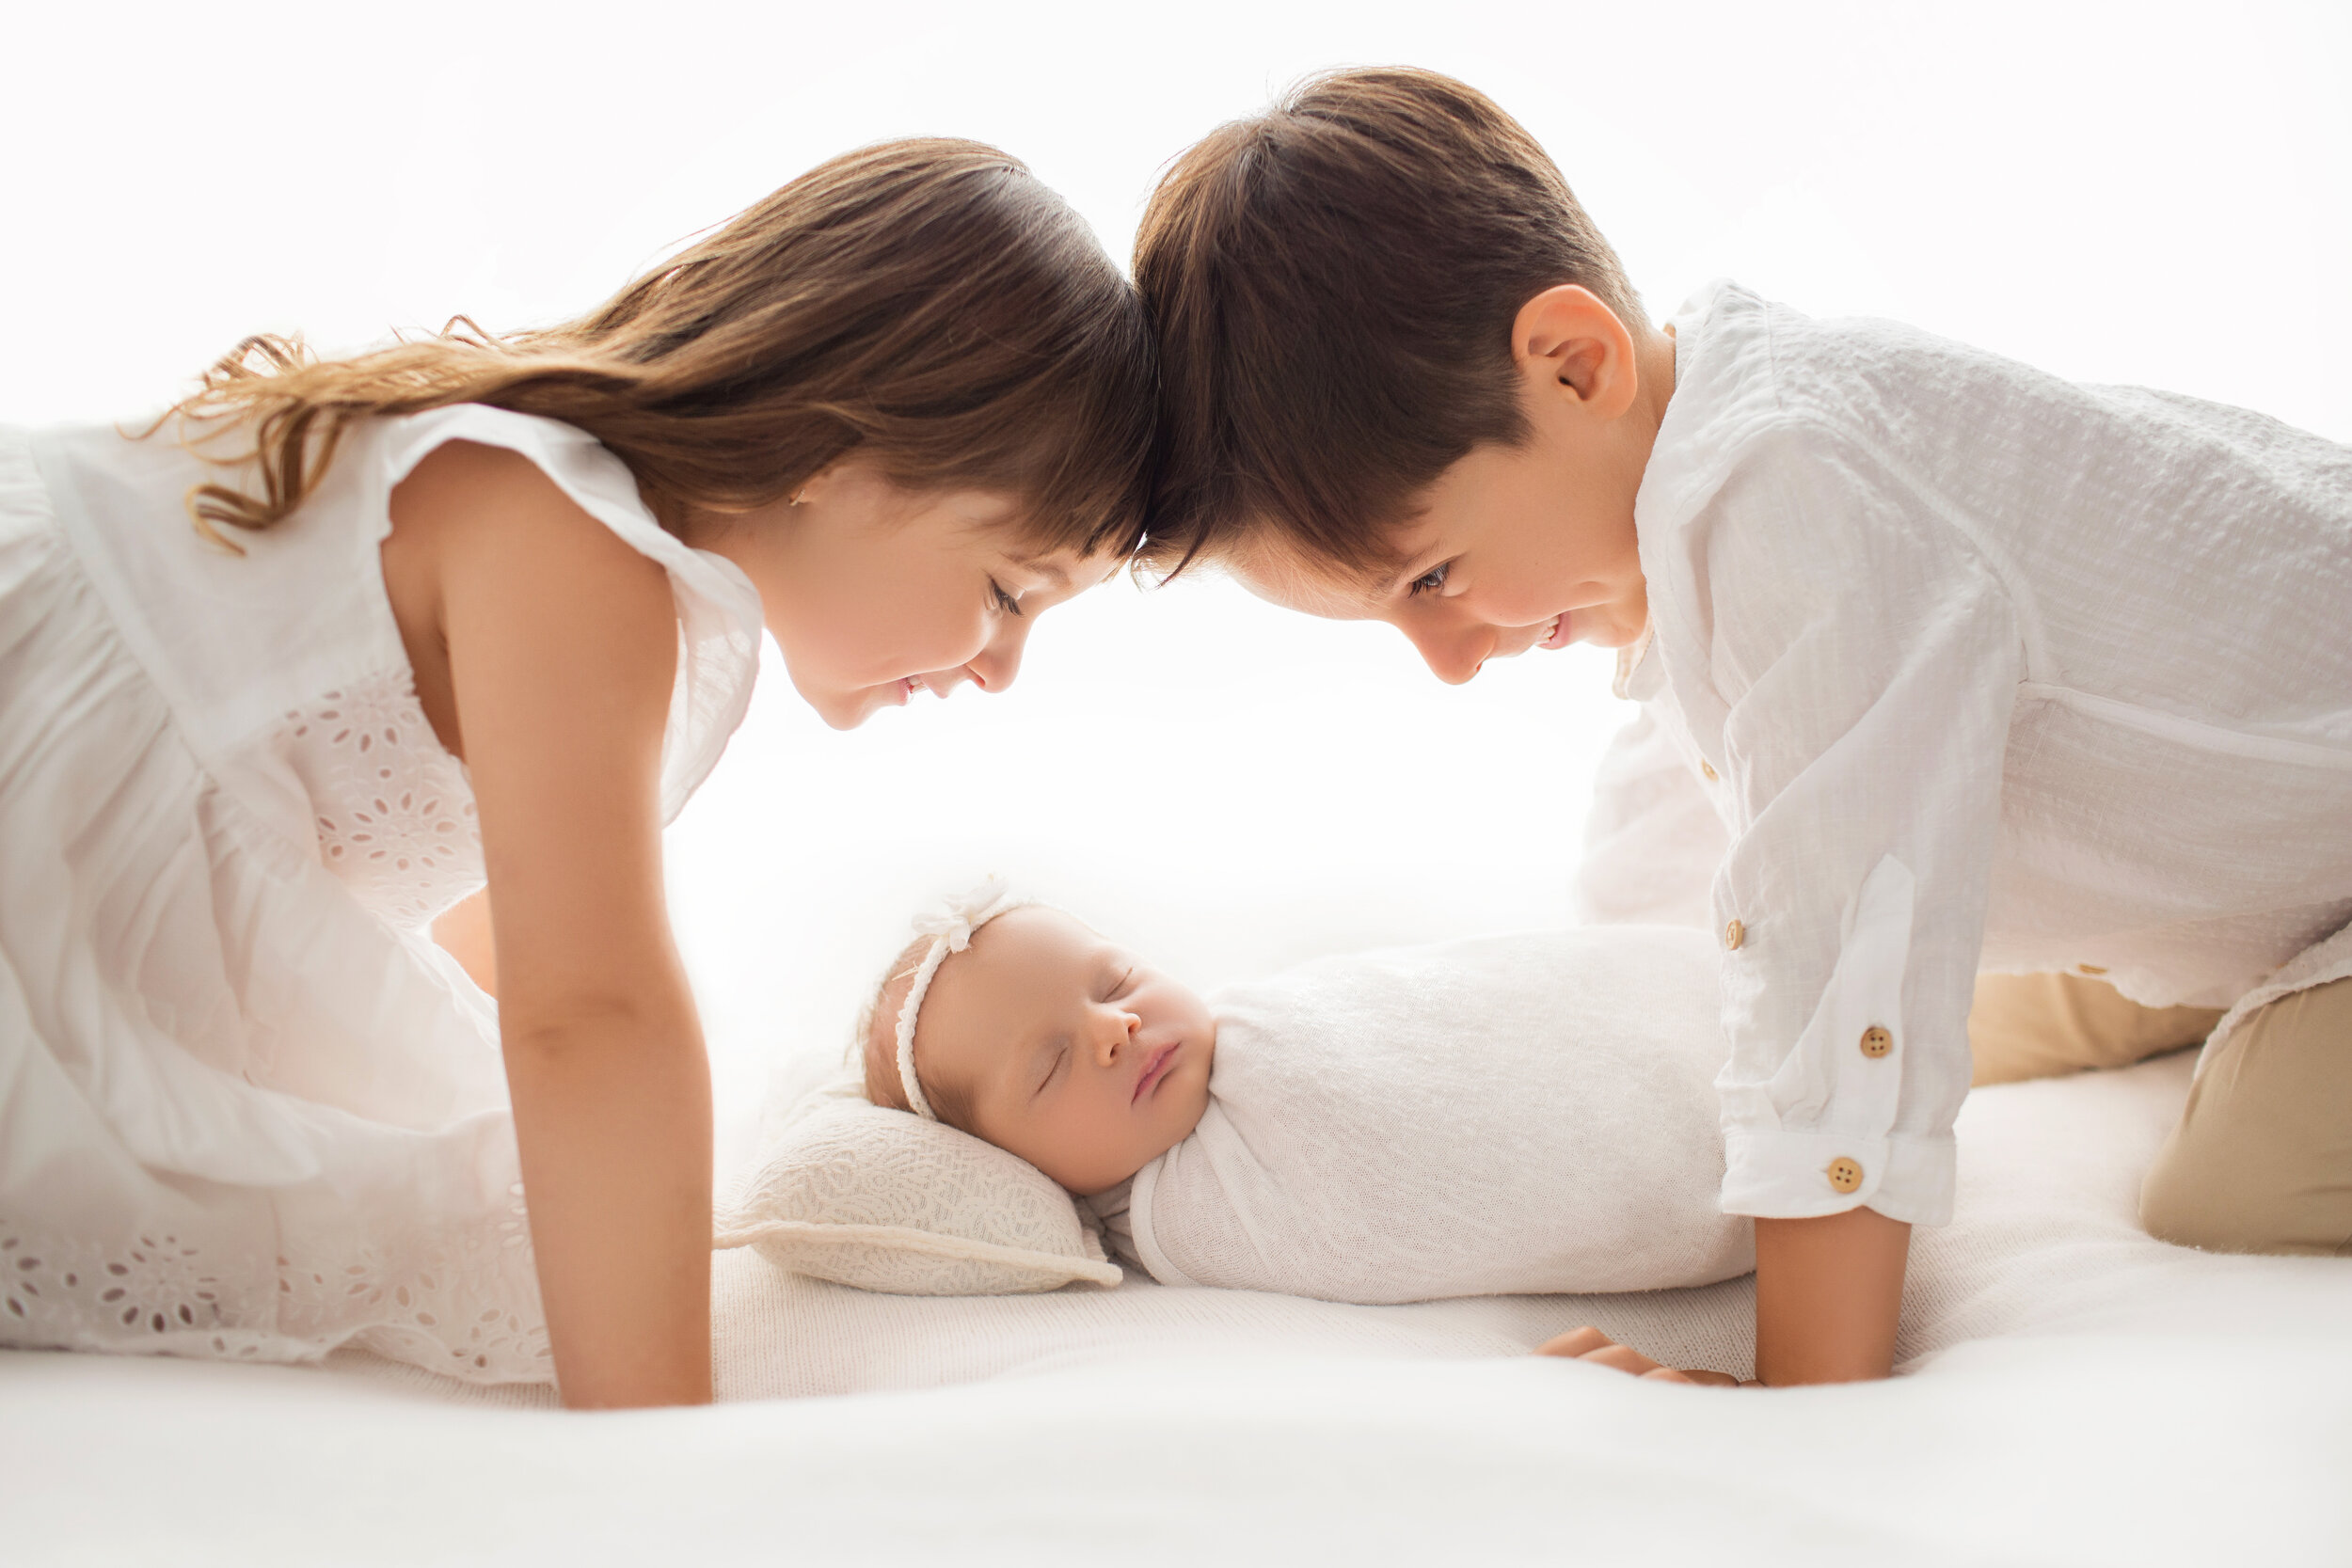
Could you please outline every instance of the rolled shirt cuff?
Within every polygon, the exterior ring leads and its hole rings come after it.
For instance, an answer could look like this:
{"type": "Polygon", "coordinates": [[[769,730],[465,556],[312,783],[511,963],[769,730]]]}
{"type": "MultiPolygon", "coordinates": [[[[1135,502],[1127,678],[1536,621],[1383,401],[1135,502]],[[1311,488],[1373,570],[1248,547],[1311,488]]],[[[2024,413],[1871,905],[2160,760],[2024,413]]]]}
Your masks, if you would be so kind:
{"type": "Polygon", "coordinates": [[[1724,1212],[1765,1218],[1815,1218],[1866,1206],[1889,1218],[1918,1225],[1940,1226],[1950,1220],[1956,1172],[1956,1146],[1952,1135],[1864,1137],[1828,1132],[1732,1131],[1726,1134],[1726,1169],[1720,1204],[1724,1212]]]}

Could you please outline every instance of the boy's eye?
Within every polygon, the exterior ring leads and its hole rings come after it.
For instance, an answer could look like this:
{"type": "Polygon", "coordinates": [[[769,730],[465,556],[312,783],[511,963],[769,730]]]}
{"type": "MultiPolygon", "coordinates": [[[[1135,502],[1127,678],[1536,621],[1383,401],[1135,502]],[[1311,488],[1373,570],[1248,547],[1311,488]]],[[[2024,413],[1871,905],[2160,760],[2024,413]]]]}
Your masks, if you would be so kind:
{"type": "Polygon", "coordinates": [[[1408,597],[1441,590],[1448,578],[1452,562],[1446,561],[1413,580],[1408,586],[1408,597]]]}
{"type": "Polygon", "coordinates": [[[994,602],[1001,612],[1018,616],[1024,613],[1016,597],[1007,592],[1003,586],[992,578],[989,583],[994,602]]]}

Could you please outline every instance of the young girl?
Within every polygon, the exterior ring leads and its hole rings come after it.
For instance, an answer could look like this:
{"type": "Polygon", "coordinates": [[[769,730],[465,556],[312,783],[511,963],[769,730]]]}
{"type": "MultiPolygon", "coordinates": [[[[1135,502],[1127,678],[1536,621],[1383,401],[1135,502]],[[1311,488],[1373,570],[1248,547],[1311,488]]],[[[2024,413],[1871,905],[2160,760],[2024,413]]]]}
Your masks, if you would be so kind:
{"type": "Polygon", "coordinates": [[[763,619],[804,699],[839,728],[919,692],[1008,685],[1037,614],[1101,578],[1136,543],[1152,368],[1139,303],[1075,214],[1013,159],[969,142],[891,143],[838,158],[787,185],[572,324],[499,339],[467,329],[324,364],[282,340],[250,340],[154,429],[0,430],[0,1343],[292,1360],[351,1342],[475,1381],[554,1378],[573,1406],[707,1400],[710,1089],[693,1008],[663,913],[659,834],[715,761],[747,705],[763,619]],[[488,879],[501,997],[494,1007],[426,935],[430,921],[488,879]]]}

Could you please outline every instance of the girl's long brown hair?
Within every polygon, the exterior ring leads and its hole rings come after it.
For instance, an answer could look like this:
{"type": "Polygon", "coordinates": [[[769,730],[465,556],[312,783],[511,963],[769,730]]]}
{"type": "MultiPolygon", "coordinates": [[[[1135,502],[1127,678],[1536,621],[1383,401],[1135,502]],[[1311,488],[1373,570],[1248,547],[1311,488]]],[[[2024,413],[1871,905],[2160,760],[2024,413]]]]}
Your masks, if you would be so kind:
{"type": "Polygon", "coordinates": [[[235,549],[219,529],[264,530],[291,515],[324,474],[342,433],[357,420],[473,402],[560,420],[596,437],[630,468],[649,507],[674,531],[692,507],[734,512],[777,501],[853,448],[907,486],[993,489],[1019,498],[1035,546],[1129,552],[1139,543],[1152,413],[1152,343],[1138,299],[1077,214],[1016,160],[980,143],[910,138],[854,150],[809,171],[645,274],[588,316],[543,329],[492,336],[461,318],[437,336],[321,362],[296,338],[251,337],[214,366],[175,413],[251,435],[251,449],[215,458],[211,435],[196,445],[222,466],[252,466],[249,483],[202,484],[188,499],[200,532],[235,549]]]}

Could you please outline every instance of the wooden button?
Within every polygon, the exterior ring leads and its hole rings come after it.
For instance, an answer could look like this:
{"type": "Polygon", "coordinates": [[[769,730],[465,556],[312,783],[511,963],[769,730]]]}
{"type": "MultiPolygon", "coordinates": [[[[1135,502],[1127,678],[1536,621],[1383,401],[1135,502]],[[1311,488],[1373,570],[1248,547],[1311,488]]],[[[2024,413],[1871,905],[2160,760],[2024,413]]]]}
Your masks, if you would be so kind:
{"type": "Polygon", "coordinates": [[[1733,919],[1727,925],[1724,931],[1724,940],[1727,950],[1738,951],[1744,942],[1745,929],[1743,923],[1737,919],[1733,919]]]}
{"type": "Polygon", "coordinates": [[[1893,1037],[1890,1032],[1883,1026],[1873,1025],[1865,1031],[1861,1037],[1860,1046],[1862,1053],[1867,1057],[1874,1059],[1885,1057],[1893,1048],[1893,1037]]]}
{"type": "Polygon", "coordinates": [[[1827,1168],[1827,1177],[1834,1189],[1842,1194],[1851,1193],[1858,1189],[1863,1180],[1863,1169],[1857,1162],[1848,1157],[1839,1157],[1832,1162],[1827,1168]]]}
{"type": "Polygon", "coordinates": [[[2086,963],[2080,963],[2075,967],[2079,973],[2085,975],[2095,976],[2103,975],[2109,972],[2106,967],[2086,963]]]}
{"type": "Polygon", "coordinates": [[[1708,761],[1702,760],[1700,769],[1704,777],[1709,782],[1715,782],[1718,778],[1718,773],[1708,761]]]}

